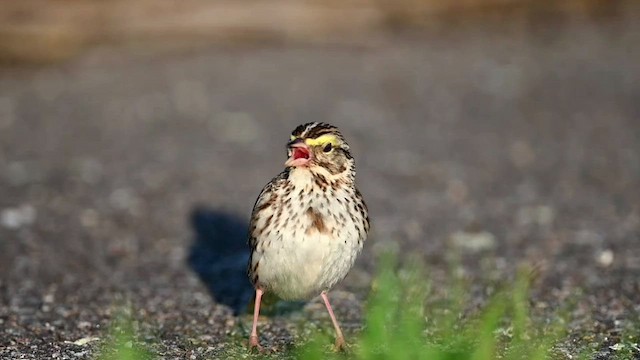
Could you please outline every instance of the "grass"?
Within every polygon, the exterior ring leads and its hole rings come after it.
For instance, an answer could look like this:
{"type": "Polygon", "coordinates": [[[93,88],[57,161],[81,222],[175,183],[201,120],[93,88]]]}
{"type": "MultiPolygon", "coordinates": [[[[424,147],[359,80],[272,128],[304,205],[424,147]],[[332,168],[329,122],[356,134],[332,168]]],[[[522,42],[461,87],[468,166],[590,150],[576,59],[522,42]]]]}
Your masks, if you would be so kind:
{"type": "MultiPolygon", "coordinates": [[[[413,359],[448,360],[530,359],[535,360],[553,358],[553,347],[563,336],[563,322],[561,316],[556,323],[536,326],[531,318],[528,303],[529,285],[528,272],[523,269],[513,285],[505,288],[493,296],[482,309],[466,317],[460,317],[465,311],[467,295],[464,282],[459,278],[452,282],[447,301],[431,306],[425,306],[430,287],[426,280],[425,272],[416,261],[406,268],[398,269],[393,256],[384,256],[376,282],[376,290],[371,294],[366,311],[365,327],[348,358],[359,359],[388,359],[392,360],[413,359]]],[[[313,340],[298,352],[298,358],[313,359],[342,358],[344,355],[328,353],[320,340],[313,340]]]]}
{"type": "Polygon", "coordinates": [[[131,317],[130,307],[122,307],[122,310],[116,315],[116,319],[111,326],[109,340],[100,350],[96,360],[143,360],[156,358],[148,349],[137,340],[135,326],[135,322],[131,317]]]}
{"type": "MultiPolygon", "coordinates": [[[[562,309],[556,310],[556,316],[546,317],[547,321],[537,320],[529,306],[530,285],[530,270],[525,268],[520,271],[513,282],[502,287],[486,300],[484,305],[471,309],[468,285],[460,276],[451,279],[444,299],[433,301],[434,296],[425,270],[416,260],[400,268],[394,255],[384,255],[382,259],[367,303],[363,331],[356,337],[349,337],[351,347],[347,353],[335,353],[332,349],[332,334],[328,331],[295,345],[291,349],[269,354],[249,354],[246,348],[246,336],[239,334],[231,339],[224,358],[275,359],[303,359],[308,360],[333,359],[392,360],[415,359],[444,360],[491,360],[495,359],[518,360],[569,359],[569,355],[558,350],[558,344],[567,340],[566,325],[562,309]]],[[[148,350],[136,344],[134,328],[126,317],[119,317],[114,324],[110,342],[103,347],[98,360],[135,360],[156,358],[148,350]]],[[[615,359],[634,359],[639,353],[637,341],[640,328],[634,328],[624,335],[614,351],[615,359]]],[[[591,359],[598,348],[591,348],[572,358],[591,359]]]]}

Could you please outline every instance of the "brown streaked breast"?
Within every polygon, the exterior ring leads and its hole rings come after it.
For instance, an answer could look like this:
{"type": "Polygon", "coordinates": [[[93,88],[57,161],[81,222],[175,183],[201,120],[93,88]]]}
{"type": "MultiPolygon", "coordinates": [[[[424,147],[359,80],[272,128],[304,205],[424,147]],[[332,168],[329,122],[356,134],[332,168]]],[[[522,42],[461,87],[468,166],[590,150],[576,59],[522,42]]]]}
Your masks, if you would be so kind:
{"type": "Polygon", "coordinates": [[[309,207],[306,212],[306,215],[311,219],[311,225],[307,228],[306,233],[308,234],[315,230],[321,233],[330,233],[326,226],[323,216],[319,212],[315,210],[311,207],[309,207]]]}

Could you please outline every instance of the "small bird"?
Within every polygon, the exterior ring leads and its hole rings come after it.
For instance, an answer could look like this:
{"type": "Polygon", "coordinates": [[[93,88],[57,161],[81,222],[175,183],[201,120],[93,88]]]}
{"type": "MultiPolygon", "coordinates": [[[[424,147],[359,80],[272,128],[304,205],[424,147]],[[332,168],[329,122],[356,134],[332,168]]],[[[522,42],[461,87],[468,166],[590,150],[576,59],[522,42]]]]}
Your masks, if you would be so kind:
{"type": "Polygon", "coordinates": [[[288,158],[285,163],[285,169],[265,186],[259,195],[253,209],[249,226],[249,242],[251,253],[248,265],[248,275],[255,289],[255,298],[253,324],[249,342],[250,349],[260,348],[257,331],[257,324],[262,294],[270,291],[285,300],[306,300],[318,295],[322,297],[336,332],[335,346],[337,350],[345,349],[345,340],[326,293],[348,274],[362,248],[370,227],[367,207],[355,183],[355,165],[347,143],[336,127],[325,123],[313,122],[298,126],[293,131],[287,146],[288,158]]]}

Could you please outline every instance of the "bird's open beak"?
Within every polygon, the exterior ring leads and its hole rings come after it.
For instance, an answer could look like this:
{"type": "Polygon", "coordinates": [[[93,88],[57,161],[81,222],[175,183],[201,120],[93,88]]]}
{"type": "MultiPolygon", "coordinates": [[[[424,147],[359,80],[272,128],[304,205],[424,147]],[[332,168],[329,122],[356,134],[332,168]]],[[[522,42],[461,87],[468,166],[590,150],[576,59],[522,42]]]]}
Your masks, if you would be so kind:
{"type": "Polygon", "coordinates": [[[304,166],[308,164],[312,159],[313,155],[309,148],[302,139],[296,139],[288,143],[288,148],[290,153],[290,157],[288,159],[285,163],[285,166],[290,167],[295,167],[304,166]]]}

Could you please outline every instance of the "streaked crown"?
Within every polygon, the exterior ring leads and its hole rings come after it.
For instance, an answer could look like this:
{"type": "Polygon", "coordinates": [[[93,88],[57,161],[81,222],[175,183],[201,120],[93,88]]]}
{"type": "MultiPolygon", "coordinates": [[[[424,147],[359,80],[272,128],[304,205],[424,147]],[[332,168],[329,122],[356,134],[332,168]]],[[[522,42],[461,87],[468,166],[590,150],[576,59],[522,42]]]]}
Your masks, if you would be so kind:
{"type": "Polygon", "coordinates": [[[342,173],[346,170],[353,171],[354,167],[353,158],[349,151],[349,146],[340,132],[337,127],[323,122],[311,122],[297,126],[291,134],[290,143],[303,142],[312,149],[315,155],[313,163],[325,168],[332,174],[337,174],[342,173]]]}
{"type": "Polygon", "coordinates": [[[344,150],[348,150],[349,147],[344,138],[337,127],[323,122],[312,122],[300,125],[293,130],[290,140],[294,140],[299,138],[304,140],[306,144],[312,146],[330,143],[334,146],[340,145],[344,150]]]}

